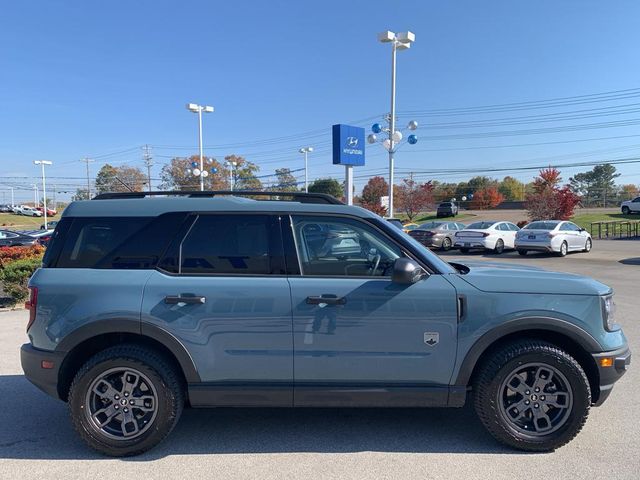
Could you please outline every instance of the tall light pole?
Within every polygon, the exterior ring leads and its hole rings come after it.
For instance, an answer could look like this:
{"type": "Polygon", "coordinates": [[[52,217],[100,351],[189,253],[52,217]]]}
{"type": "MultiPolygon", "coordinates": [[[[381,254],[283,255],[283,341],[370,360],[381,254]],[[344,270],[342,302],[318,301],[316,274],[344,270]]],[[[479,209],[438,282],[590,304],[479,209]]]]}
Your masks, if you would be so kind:
{"type": "Polygon", "coordinates": [[[300,153],[304,154],[304,164],[305,188],[305,192],[308,193],[308,154],[312,152],[313,152],[313,147],[309,146],[298,149],[300,153]]]}
{"type": "Polygon", "coordinates": [[[226,161],[226,165],[228,166],[229,170],[229,179],[230,191],[233,191],[234,184],[233,179],[234,181],[234,170],[237,165],[237,162],[226,161]]]}
{"type": "Polygon", "coordinates": [[[46,186],[45,165],[52,165],[52,161],[40,160],[35,160],[34,163],[36,165],[40,165],[42,174],[42,189],[43,203],[44,225],[46,231],[48,229],[47,212],[46,186]]]}
{"type": "Polygon", "coordinates": [[[394,143],[398,143],[395,127],[395,105],[396,83],[396,51],[401,50],[408,49],[415,40],[415,34],[409,31],[396,34],[390,31],[386,31],[378,34],[378,40],[383,43],[392,43],[391,82],[391,107],[389,119],[390,128],[389,133],[389,199],[388,216],[393,217],[394,206],[393,203],[394,177],[394,154],[395,152],[394,143]]]}
{"type": "Polygon", "coordinates": [[[204,192],[204,175],[201,174],[204,172],[203,145],[202,136],[202,112],[208,113],[212,113],[215,109],[211,106],[207,106],[199,105],[194,103],[190,103],[186,105],[187,109],[194,113],[198,113],[198,121],[199,129],[198,127],[199,137],[199,144],[200,172],[200,190],[204,192]]]}

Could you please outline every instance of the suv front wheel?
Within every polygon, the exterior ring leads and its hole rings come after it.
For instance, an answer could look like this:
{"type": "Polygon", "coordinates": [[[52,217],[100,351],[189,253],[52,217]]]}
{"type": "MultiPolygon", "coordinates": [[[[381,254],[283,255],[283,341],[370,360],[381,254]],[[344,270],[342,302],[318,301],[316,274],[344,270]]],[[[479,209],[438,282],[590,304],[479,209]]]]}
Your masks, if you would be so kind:
{"type": "Polygon", "coordinates": [[[551,344],[542,341],[528,340],[508,345],[494,354],[482,365],[473,385],[475,409],[480,419],[489,432],[499,441],[511,447],[523,450],[540,452],[551,451],[564,445],[576,436],[586,421],[591,401],[591,394],[588,380],[580,364],[566,352],[551,344]]]}
{"type": "Polygon", "coordinates": [[[123,345],[109,348],[93,356],[80,368],[72,383],[69,396],[70,412],[75,429],[90,446],[101,453],[112,456],[126,456],[139,454],[157,445],[171,432],[180,417],[184,402],[183,388],[175,369],[160,355],[148,348],[136,345],[123,345]]]}

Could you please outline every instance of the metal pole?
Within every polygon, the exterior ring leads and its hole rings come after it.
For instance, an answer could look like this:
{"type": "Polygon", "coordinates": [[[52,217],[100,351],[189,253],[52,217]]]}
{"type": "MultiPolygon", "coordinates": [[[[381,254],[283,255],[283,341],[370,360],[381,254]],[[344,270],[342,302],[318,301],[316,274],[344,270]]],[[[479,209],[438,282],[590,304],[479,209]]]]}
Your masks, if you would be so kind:
{"type": "Polygon", "coordinates": [[[394,190],[394,148],[393,135],[395,131],[395,100],[396,78],[396,54],[397,40],[392,41],[392,53],[391,76],[391,107],[389,123],[390,126],[389,137],[390,142],[389,147],[389,205],[387,215],[389,218],[393,218],[394,212],[393,194],[394,190]]]}
{"type": "Polygon", "coordinates": [[[230,191],[233,191],[233,164],[231,163],[229,163],[229,179],[230,191]]]}
{"type": "Polygon", "coordinates": [[[200,166],[200,190],[204,192],[204,177],[202,173],[204,169],[203,154],[202,131],[202,113],[203,107],[199,105],[198,109],[199,131],[199,144],[200,166]]]}
{"type": "Polygon", "coordinates": [[[47,208],[46,191],[45,168],[45,163],[43,162],[41,163],[42,173],[42,188],[43,202],[44,224],[45,230],[49,229],[48,228],[47,215],[47,208]]]}
{"type": "Polygon", "coordinates": [[[345,165],[345,198],[348,205],[353,205],[353,165],[345,165]]]}
{"type": "Polygon", "coordinates": [[[305,170],[305,192],[308,193],[308,160],[307,156],[308,154],[308,149],[305,148],[304,154],[305,170]]]}

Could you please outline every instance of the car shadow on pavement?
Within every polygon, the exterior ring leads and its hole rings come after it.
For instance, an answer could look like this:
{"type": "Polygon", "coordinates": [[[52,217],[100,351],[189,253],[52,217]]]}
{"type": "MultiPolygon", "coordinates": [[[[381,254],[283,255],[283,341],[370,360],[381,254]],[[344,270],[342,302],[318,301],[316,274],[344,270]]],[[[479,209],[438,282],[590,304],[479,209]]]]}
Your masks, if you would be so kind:
{"type": "MultiPolygon", "coordinates": [[[[472,453],[523,454],[499,445],[484,429],[469,405],[461,409],[324,409],[312,408],[296,409],[232,408],[185,410],[177,427],[161,445],[143,455],[127,459],[131,461],[152,460],[174,455],[206,454],[307,453],[350,453],[367,451],[421,453],[472,453]]],[[[73,430],[65,404],[47,396],[32,385],[21,375],[0,376],[0,390],[4,397],[0,417],[3,427],[0,431],[0,458],[13,459],[102,459],[107,458],[89,449],[73,430]]]]}
{"type": "Polygon", "coordinates": [[[635,257],[631,258],[628,258],[620,260],[619,259],[619,263],[626,265],[640,265],[640,257],[635,257]]]}

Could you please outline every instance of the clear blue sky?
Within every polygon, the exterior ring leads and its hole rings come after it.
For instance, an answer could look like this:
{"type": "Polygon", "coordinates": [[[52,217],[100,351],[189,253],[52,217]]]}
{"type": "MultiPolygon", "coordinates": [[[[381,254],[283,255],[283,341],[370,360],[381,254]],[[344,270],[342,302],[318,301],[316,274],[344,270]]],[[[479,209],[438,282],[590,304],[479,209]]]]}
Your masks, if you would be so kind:
{"type": "MultiPolygon", "coordinates": [[[[1,184],[27,184],[33,181],[7,178],[39,175],[31,161],[44,158],[55,162],[48,174],[70,190],[85,173],[80,157],[96,157],[93,173],[105,162],[142,166],[140,145],[154,145],[154,178],[172,155],[184,156],[197,152],[196,117],[183,107],[189,101],[215,105],[216,112],[205,116],[204,137],[208,155],[242,154],[259,165],[263,175],[278,167],[299,168],[302,164],[297,148],[311,144],[318,150],[310,158],[310,177],[343,175],[341,168],[330,165],[330,126],[384,114],[389,109],[389,45],[378,44],[375,34],[386,29],[415,31],[417,39],[411,50],[398,53],[398,112],[459,108],[540,100],[639,88],[640,3],[634,0],[444,1],[237,1],[116,1],[102,2],[41,0],[28,2],[4,2],[0,19],[0,175],[1,184]]],[[[402,147],[397,156],[398,171],[456,168],[508,167],[629,157],[640,153],[640,94],[635,97],[542,109],[448,116],[420,115],[419,144],[402,147]],[[531,124],[531,116],[573,112],[580,110],[607,114],[531,124]],[[526,116],[523,123],[446,126],[441,123],[482,121],[526,116]],[[631,125],[571,130],[558,127],[623,121],[631,125]],[[504,132],[552,128],[540,134],[508,134],[504,132]],[[459,136],[480,133],[475,139],[459,136]]],[[[365,175],[384,171],[387,161],[381,146],[367,147],[367,166],[356,172],[359,187],[365,175]]],[[[640,183],[640,164],[619,166],[623,183],[640,183]]],[[[464,180],[469,174],[420,176],[446,181],[464,180]]],[[[563,170],[565,179],[584,168],[563,170]]],[[[530,180],[532,172],[520,172],[514,176],[530,180]]]]}

